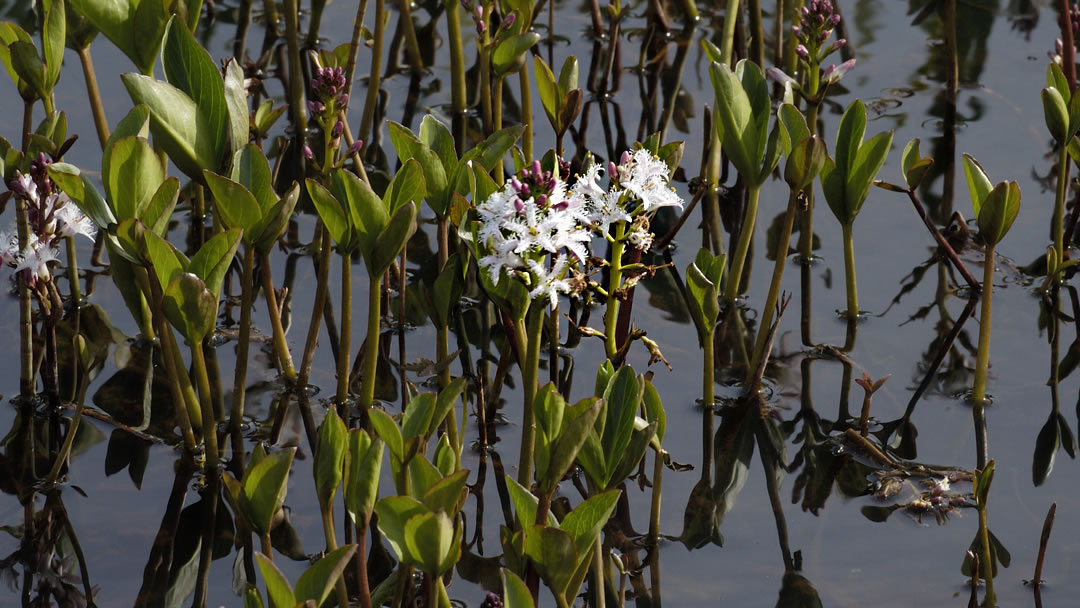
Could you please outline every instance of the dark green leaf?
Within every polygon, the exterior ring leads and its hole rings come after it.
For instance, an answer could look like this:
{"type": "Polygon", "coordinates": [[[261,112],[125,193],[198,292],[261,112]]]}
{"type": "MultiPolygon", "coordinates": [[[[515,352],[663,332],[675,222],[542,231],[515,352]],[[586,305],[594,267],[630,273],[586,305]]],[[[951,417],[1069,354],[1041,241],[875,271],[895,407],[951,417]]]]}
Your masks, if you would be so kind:
{"type": "Polygon", "coordinates": [[[372,408],[369,412],[369,417],[373,427],[378,436],[384,441],[389,448],[392,455],[400,461],[403,461],[404,441],[401,431],[396,422],[387,414],[381,410],[372,408]]]}
{"type": "Polygon", "coordinates": [[[323,222],[335,243],[341,244],[351,242],[351,221],[341,204],[334,195],[317,181],[309,177],[306,181],[307,190],[315,206],[320,218],[323,222]]]}
{"type": "Polygon", "coordinates": [[[242,230],[237,228],[230,228],[214,236],[204,243],[192,258],[187,271],[194,273],[206,283],[206,287],[214,297],[216,307],[216,301],[220,294],[222,283],[234,258],[242,236],[242,230]]]}
{"type": "Polygon", "coordinates": [[[452,515],[457,512],[465,497],[465,486],[468,479],[469,471],[463,469],[443,478],[430,486],[425,492],[421,501],[430,511],[442,511],[452,515]]]}
{"type": "Polygon", "coordinates": [[[368,269],[371,276],[379,276],[386,272],[416,229],[417,206],[409,201],[390,218],[390,222],[375,240],[373,249],[366,259],[368,264],[368,269]]]}
{"type": "Polygon", "coordinates": [[[567,587],[573,572],[567,565],[577,563],[578,555],[573,538],[567,532],[547,526],[525,527],[524,553],[533,563],[542,579],[556,593],[563,593],[567,587]]]}
{"type": "Polygon", "coordinates": [[[594,495],[576,507],[563,519],[560,528],[572,536],[575,542],[579,555],[584,554],[592,546],[600,532],[613,513],[620,494],[620,490],[614,489],[594,495]]]}
{"type": "Polygon", "coordinates": [[[503,583],[503,604],[505,608],[535,608],[530,591],[521,579],[516,574],[505,568],[501,568],[500,571],[503,583]]]}
{"type": "MultiPolygon", "coordinates": [[[[212,163],[201,168],[216,168],[225,151],[230,125],[229,112],[222,75],[211,56],[194,37],[182,20],[172,18],[167,27],[161,55],[162,64],[166,81],[183,92],[194,101],[199,115],[203,118],[205,127],[211,131],[198,133],[200,137],[206,138],[208,147],[213,151],[212,163]]],[[[246,134],[246,100],[244,104],[244,131],[246,134]]],[[[235,147],[248,143],[245,136],[235,147]]]]}
{"type": "Polygon", "coordinates": [[[496,77],[500,78],[518,70],[524,65],[525,55],[541,38],[540,34],[531,31],[525,33],[513,35],[497,43],[491,57],[492,66],[496,77]]]}
{"type": "Polygon", "coordinates": [[[122,80],[134,103],[147,105],[150,109],[151,127],[155,140],[166,152],[179,169],[194,179],[200,179],[203,168],[216,169],[221,159],[218,146],[221,135],[212,135],[207,119],[200,111],[195,102],[182,91],[165,82],[157,81],[150,77],[130,73],[122,75],[122,80]]]}
{"type": "Polygon", "coordinates": [[[260,569],[266,586],[270,605],[274,608],[295,608],[296,602],[292,589],[283,573],[277,568],[271,560],[261,553],[256,553],[255,557],[260,569]]]}
{"type": "Polygon", "coordinates": [[[350,544],[331,551],[300,575],[297,581],[295,592],[295,598],[298,603],[313,601],[317,607],[323,605],[357,549],[356,545],[350,544]]]}
{"type": "Polygon", "coordinates": [[[349,431],[349,449],[350,457],[345,489],[345,506],[356,525],[365,525],[373,508],[378,494],[379,478],[383,455],[384,441],[378,437],[372,438],[367,431],[359,429],[349,431]]]}
{"type": "Polygon", "coordinates": [[[248,144],[250,119],[247,101],[247,92],[244,86],[244,72],[235,59],[231,58],[226,62],[224,77],[224,97],[228,112],[231,148],[235,154],[248,144]]]}
{"type": "Polygon", "coordinates": [[[335,408],[329,408],[319,430],[319,440],[314,462],[314,472],[316,491],[321,505],[330,505],[342,479],[346,453],[348,449],[348,432],[343,421],[337,414],[335,408]]]}
{"type": "Polygon", "coordinates": [[[274,516],[284,503],[287,490],[288,476],[296,449],[290,448],[269,454],[257,463],[250,466],[245,473],[241,482],[244,494],[244,503],[249,522],[257,534],[263,535],[268,532],[274,516]]]}
{"type": "Polygon", "coordinates": [[[1057,451],[1060,446],[1060,431],[1056,414],[1051,413],[1050,417],[1043,426],[1037,436],[1032,465],[1032,477],[1034,486],[1041,486],[1049,476],[1053,468],[1057,451]]]}
{"type": "Polygon", "coordinates": [[[968,185],[971,202],[976,216],[979,214],[983,202],[992,190],[992,184],[980,164],[971,155],[964,153],[963,158],[966,180],[968,185]]]}
{"type": "Polygon", "coordinates": [[[239,228],[244,230],[244,239],[245,244],[251,245],[251,238],[259,236],[251,231],[261,218],[262,210],[259,203],[251,192],[241,184],[207,170],[204,174],[204,178],[215,200],[216,208],[224,225],[228,228],[239,228]]]}
{"type": "Polygon", "coordinates": [[[436,395],[432,393],[421,393],[411,400],[406,407],[402,420],[401,433],[404,440],[419,437],[423,437],[427,434],[436,403],[436,395]]]}
{"type": "Polygon", "coordinates": [[[184,336],[193,345],[199,345],[214,328],[217,311],[217,299],[206,287],[205,283],[195,274],[186,272],[181,274],[168,285],[164,293],[164,305],[165,313],[169,320],[184,336]]]}

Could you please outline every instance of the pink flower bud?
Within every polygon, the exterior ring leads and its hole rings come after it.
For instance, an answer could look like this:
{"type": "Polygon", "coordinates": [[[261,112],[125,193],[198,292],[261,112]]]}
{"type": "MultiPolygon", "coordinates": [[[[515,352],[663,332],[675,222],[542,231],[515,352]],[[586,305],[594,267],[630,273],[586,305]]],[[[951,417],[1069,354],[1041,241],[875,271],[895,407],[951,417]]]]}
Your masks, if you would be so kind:
{"type": "Polygon", "coordinates": [[[306,159],[310,160],[314,160],[314,154],[310,146],[305,144],[303,147],[303,154],[306,159]]]}
{"type": "Polygon", "coordinates": [[[507,28],[511,27],[514,23],[516,19],[516,13],[509,13],[504,19],[502,26],[507,28]]]}
{"type": "Polygon", "coordinates": [[[359,154],[364,144],[363,140],[357,139],[349,146],[348,151],[349,155],[359,154]]]}
{"type": "Polygon", "coordinates": [[[839,13],[834,13],[831,18],[831,22],[833,26],[835,26],[839,25],[841,21],[841,17],[839,13]]]}
{"type": "Polygon", "coordinates": [[[801,58],[805,60],[809,60],[809,52],[803,44],[798,44],[795,50],[797,55],[801,58]]]}
{"type": "Polygon", "coordinates": [[[611,179],[616,179],[618,176],[617,172],[617,168],[614,162],[608,161],[608,173],[611,179]]]}
{"type": "Polygon", "coordinates": [[[344,124],[342,121],[338,120],[335,124],[332,129],[332,137],[335,139],[339,137],[343,134],[344,128],[344,124]]]}

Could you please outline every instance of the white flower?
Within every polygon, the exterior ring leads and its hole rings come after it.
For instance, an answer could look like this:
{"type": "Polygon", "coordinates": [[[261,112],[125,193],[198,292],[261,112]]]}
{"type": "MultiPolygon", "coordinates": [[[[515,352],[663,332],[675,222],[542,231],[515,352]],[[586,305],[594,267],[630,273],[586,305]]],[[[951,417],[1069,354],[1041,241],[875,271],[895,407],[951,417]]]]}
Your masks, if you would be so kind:
{"type": "Polygon", "coordinates": [[[636,249],[643,251],[649,250],[652,246],[654,236],[648,228],[635,223],[627,238],[630,244],[636,249]]]}
{"type": "Polygon", "coordinates": [[[93,241],[96,237],[97,229],[93,222],[74,204],[68,201],[57,209],[54,216],[61,221],[62,225],[58,233],[64,237],[72,237],[78,235],[83,235],[93,241]]]}
{"type": "Polygon", "coordinates": [[[619,166],[620,180],[620,185],[641,201],[645,212],[651,212],[662,207],[675,206],[682,208],[683,203],[680,197],[668,186],[669,178],[669,170],[667,164],[645,149],[638,149],[632,156],[630,161],[619,166]]]}
{"type": "Polygon", "coordinates": [[[31,284],[35,283],[38,279],[47,281],[51,279],[48,263],[59,260],[59,251],[40,240],[33,238],[26,248],[16,260],[15,273],[24,270],[29,271],[31,284]]]}
{"type": "Polygon", "coordinates": [[[35,204],[39,201],[37,186],[29,174],[18,173],[15,181],[12,185],[11,190],[15,192],[17,196],[20,196],[35,204]]]}
{"type": "Polygon", "coordinates": [[[852,58],[838,65],[833,64],[827,67],[821,74],[822,82],[824,85],[832,84],[843,78],[843,76],[855,66],[856,60],[852,58]]]}
{"type": "Polygon", "coordinates": [[[0,264],[5,265],[13,265],[19,256],[18,242],[18,238],[15,231],[5,231],[0,233],[0,264]]]}
{"type": "Polygon", "coordinates": [[[558,304],[558,294],[563,293],[569,293],[571,289],[570,283],[562,278],[567,264],[566,256],[559,256],[555,261],[550,270],[545,269],[542,263],[532,260],[528,261],[529,269],[536,283],[529,295],[532,300],[544,295],[548,297],[552,309],[558,304]]]}

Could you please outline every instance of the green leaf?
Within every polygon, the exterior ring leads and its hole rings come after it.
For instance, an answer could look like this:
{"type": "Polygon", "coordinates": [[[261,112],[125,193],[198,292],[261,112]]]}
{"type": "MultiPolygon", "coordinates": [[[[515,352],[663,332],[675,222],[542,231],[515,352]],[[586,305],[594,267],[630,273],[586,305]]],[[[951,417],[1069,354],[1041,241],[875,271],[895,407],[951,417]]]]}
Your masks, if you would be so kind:
{"type": "Polygon", "coordinates": [[[405,161],[387,187],[382,200],[388,214],[392,214],[410,201],[419,204],[423,199],[426,192],[423,171],[418,161],[410,159],[405,161]]]}
{"type": "Polygon", "coordinates": [[[572,55],[566,58],[560,72],[558,80],[558,90],[561,96],[565,96],[573,90],[578,88],[579,70],[577,57],[572,55]]]}
{"type": "Polygon", "coordinates": [[[559,114],[561,98],[561,94],[553,73],[549,67],[540,55],[534,55],[534,67],[537,90],[544,110],[553,129],[559,131],[559,114]]]}
{"type": "Polygon", "coordinates": [[[344,423],[337,414],[335,408],[329,408],[319,430],[319,439],[314,461],[314,476],[317,495],[321,505],[330,505],[342,480],[345,458],[348,447],[348,431],[344,423]]]}
{"type": "Polygon", "coordinates": [[[207,119],[199,110],[195,102],[181,90],[165,82],[157,81],[150,77],[129,73],[120,77],[134,103],[147,105],[150,109],[151,127],[155,140],[166,152],[175,165],[192,179],[201,179],[201,170],[206,169],[216,169],[220,162],[219,136],[211,133],[207,119]]]}
{"type": "Polygon", "coordinates": [[[102,161],[102,177],[111,175],[110,161],[113,147],[118,140],[128,137],[138,137],[146,140],[149,136],[150,115],[148,106],[141,104],[134,106],[126,116],[115,125],[103,150],[102,161]]]}
{"type": "MultiPolygon", "coordinates": [[[[422,119],[418,135],[421,142],[435,153],[443,167],[446,175],[451,175],[457,167],[458,161],[454,138],[449,129],[432,115],[428,114],[422,119]]],[[[409,199],[419,203],[418,199],[409,199]]],[[[396,208],[391,208],[391,212],[396,208]]]]}
{"type": "Polygon", "coordinates": [[[613,513],[621,492],[617,489],[612,489],[592,496],[573,509],[562,521],[560,528],[569,534],[574,540],[579,555],[585,553],[594,543],[598,535],[613,513]]]}
{"type": "Polygon", "coordinates": [[[149,230],[159,235],[165,235],[174,210],[178,201],[180,183],[178,178],[170,177],[164,180],[149,200],[137,212],[138,219],[144,223],[149,230]]]}
{"type": "Polygon", "coordinates": [[[216,307],[216,301],[220,295],[222,283],[234,258],[242,236],[242,230],[237,228],[231,228],[214,236],[203,244],[199,250],[192,258],[187,270],[195,274],[206,283],[206,287],[214,297],[216,307]]]}
{"type": "Polygon", "coordinates": [[[162,291],[175,279],[181,274],[186,271],[188,262],[165,238],[152,232],[143,233],[143,238],[148,260],[159,280],[162,291]]]}
{"type": "Polygon", "coordinates": [[[1068,81],[1063,72],[1060,66],[1053,62],[1049,64],[1047,74],[1047,86],[1056,88],[1063,96],[1066,92],[1071,91],[1068,81]]]}
{"type": "Polygon", "coordinates": [[[238,152],[248,144],[250,118],[247,101],[247,92],[244,86],[244,73],[234,58],[230,58],[225,66],[223,94],[228,112],[231,148],[234,153],[238,152]]]}
{"type": "Polygon", "coordinates": [[[32,99],[34,94],[30,89],[30,85],[20,77],[14,66],[10,45],[18,41],[25,42],[33,45],[33,41],[29,34],[21,27],[15,23],[0,21],[0,59],[3,63],[12,81],[16,86],[23,99],[32,99]]]}
{"type": "Polygon", "coordinates": [[[265,210],[262,218],[251,231],[255,235],[252,240],[256,250],[265,252],[269,250],[286,229],[298,202],[300,193],[300,185],[295,182],[283,198],[267,210],[265,210]]]}
{"type": "Polygon", "coordinates": [[[429,437],[434,436],[436,430],[446,417],[464,390],[466,384],[466,380],[463,376],[453,379],[446,387],[439,391],[436,401],[435,408],[425,435],[429,437]]]}
{"type": "Polygon", "coordinates": [[[691,264],[686,271],[686,285],[689,297],[688,303],[691,315],[698,326],[699,336],[711,335],[720,311],[718,299],[719,295],[718,286],[707,277],[696,264],[691,264]]]}
{"type": "Polygon", "coordinates": [[[708,69],[714,90],[716,110],[714,124],[720,141],[726,154],[739,173],[745,176],[756,176],[758,172],[760,157],[756,155],[757,146],[755,126],[751,101],[735,73],[726,65],[713,62],[708,69]]]}
{"type": "Polygon", "coordinates": [[[562,594],[566,589],[573,573],[568,565],[577,563],[578,555],[573,538],[562,530],[546,526],[525,527],[524,553],[533,563],[542,579],[555,593],[562,594]]]}
{"type": "Polygon", "coordinates": [[[874,180],[884,163],[890,149],[893,135],[891,131],[878,134],[860,146],[848,177],[845,191],[846,205],[852,220],[857,216],[870,191],[874,180]]]}
{"type": "Polygon", "coordinates": [[[255,532],[260,535],[268,533],[274,516],[284,503],[287,491],[288,476],[296,449],[290,448],[267,454],[263,459],[249,467],[241,480],[244,496],[245,511],[255,532]]]}
{"type": "MultiPolygon", "coordinates": [[[[426,492],[440,481],[443,477],[441,472],[427,459],[426,455],[418,451],[420,439],[415,438],[406,441],[406,458],[408,462],[408,472],[410,485],[409,494],[418,500],[422,499],[426,492]]],[[[397,488],[400,492],[403,488],[397,488]]]]}
{"type": "Polygon", "coordinates": [[[403,461],[404,451],[404,441],[401,431],[396,422],[387,414],[383,411],[378,409],[371,409],[368,413],[373,427],[378,436],[384,441],[389,448],[392,455],[400,461],[403,461]]]}
{"type": "Polygon", "coordinates": [[[256,553],[255,558],[258,564],[266,586],[270,605],[274,608],[295,608],[296,600],[293,591],[286,578],[271,560],[261,553],[256,553]]]}
{"type": "Polygon", "coordinates": [[[417,515],[429,512],[425,506],[414,498],[406,496],[391,496],[379,500],[375,506],[375,511],[378,517],[377,526],[398,557],[404,561],[413,562],[412,556],[407,552],[405,527],[408,520],[417,515]]]}
{"type": "MultiPolygon", "coordinates": [[[[196,40],[182,20],[175,18],[169,20],[162,49],[161,60],[166,81],[183,92],[194,101],[199,114],[204,120],[205,127],[212,131],[199,135],[206,138],[213,152],[212,163],[201,168],[216,168],[226,149],[226,138],[229,131],[229,110],[226,99],[223,79],[217,66],[211,56],[196,40]]],[[[244,128],[246,133],[246,105],[245,101],[244,128]]],[[[236,146],[247,143],[246,138],[236,146]]],[[[242,90],[242,74],[240,86],[242,90]]]]}
{"type": "Polygon", "coordinates": [[[503,585],[503,602],[504,608],[535,608],[530,591],[523,581],[515,574],[506,568],[500,568],[503,585]]]}
{"type": "Polygon", "coordinates": [[[342,205],[334,195],[317,181],[308,177],[305,182],[310,196],[322,221],[326,227],[335,243],[340,244],[351,242],[351,221],[342,205]]]}
{"type": "Polygon", "coordinates": [[[1019,211],[1021,195],[1017,181],[999,183],[985,199],[977,216],[977,222],[979,226],[981,238],[990,245],[995,245],[1002,240],[1011,227],[1019,211]]]}
{"type": "Polygon", "coordinates": [[[386,272],[416,229],[417,206],[410,202],[398,210],[391,218],[389,223],[375,240],[373,248],[366,259],[370,276],[379,276],[386,272]]]}
{"type": "MultiPolygon", "coordinates": [[[[517,482],[511,475],[507,474],[505,478],[508,492],[521,528],[526,528],[535,524],[539,500],[526,488],[517,482]]],[[[558,519],[549,511],[547,518],[547,526],[559,527],[558,519]]]]}
{"type": "MultiPolygon", "coordinates": [[[[423,170],[427,192],[426,199],[430,205],[433,200],[444,198],[447,185],[447,176],[441,160],[435,153],[406,127],[393,121],[387,121],[390,138],[398,157],[403,163],[411,158],[415,158],[420,164],[423,170]]],[[[436,209],[436,214],[445,215],[445,209],[440,210],[436,209]]]]}
{"type": "Polygon", "coordinates": [[[45,63],[45,82],[47,90],[52,91],[59,78],[66,41],[67,20],[64,0],[45,0],[43,4],[44,8],[44,15],[42,35],[43,58],[45,63]]]}
{"type": "Polygon", "coordinates": [[[779,122],[784,128],[782,135],[785,155],[790,155],[793,147],[811,136],[811,135],[804,116],[794,105],[787,103],[783,103],[779,108],[777,113],[779,122]]]}
{"type": "Polygon", "coordinates": [[[1044,120],[1051,135],[1059,143],[1066,141],[1069,135],[1069,110],[1061,94],[1056,88],[1048,87],[1041,90],[1041,97],[1044,113],[1044,120]]]}
{"type": "Polygon", "coordinates": [[[296,603],[302,603],[314,600],[316,606],[321,606],[327,599],[357,549],[356,544],[350,544],[331,551],[300,575],[297,581],[295,592],[296,603]]]}
{"type": "Polygon", "coordinates": [[[460,549],[459,540],[460,534],[452,519],[444,511],[414,515],[405,524],[405,538],[409,553],[418,561],[417,566],[422,570],[435,576],[440,576],[452,566],[460,549]]]}
{"type": "Polygon", "coordinates": [[[241,184],[205,169],[204,178],[216,202],[215,207],[224,225],[228,228],[239,228],[244,230],[244,243],[250,245],[253,238],[259,236],[251,231],[261,218],[262,212],[259,203],[251,192],[241,184]]]}
{"type": "Polygon", "coordinates": [[[425,492],[421,501],[430,511],[443,511],[449,514],[455,513],[460,509],[459,505],[464,501],[469,471],[463,469],[445,477],[430,486],[425,492]]]}
{"type": "Polygon", "coordinates": [[[464,287],[461,277],[462,272],[460,258],[454,254],[449,257],[436,278],[433,288],[433,304],[432,317],[437,327],[447,327],[448,317],[460,298],[464,287]]]}
{"type": "Polygon", "coordinates": [[[103,176],[106,194],[112,205],[119,220],[137,217],[137,211],[146,201],[150,199],[165,178],[160,160],[146,139],[134,137],[124,137],[116,140],[110,148],[109,161],[109,173],[103,176]]]}
{"type": "Polygon", "coordinates": [[[923,178],[930,167],[933,163],[933,159],[929,157],[922,157],[919,148],[920,140],[917,137],[908,143],[904,150],[902,157],[902,171],[905,182],[910,189],[916,189],[921,183],[923,178]]]}
{"type": "Polygon", "coordinates": [[[404,440],[425,436],[428,430],[435,407],[437,396],[433,393],[420,393],[408,403],[403,416],[401,428],[401,433],[404,440]]]}
{"type": "Polygon", "coordinates": [[[852,175],[857,156],[864,136],[866,123],[866,113],[864,104],[860,99],[856,99],[848,106],[843,115],[837,131],[835,150],[835,164],[844,176],[852,175]]]}
{"type": "MultiPolygon", "coordinates": [[[[607,475],[610,475],[613,463],[617,462],[628,445],[633,431],[634,421],[641,399],[641,388],[636,373],[629,365],[622,367],[617,371],[604,396],[607,404],[605,421],[601,438],[601,447],[608,463],[607,475]]],[[[611,478],[593,480],[602,487],[606,487],[611,478]]]]}
{"type": "Polygon", "coordinates": [[[334,194],[346,209],[355,235],[355,241],[347,245],[347,251],[354,251],[357,246],[369,257],[369,253],[376,245],[377,238],[389,223],[389,213],[382,199],[375,194],[368,184],[351,172],[338,170],[335,174],[333,186],[334,194]]]}
{"type": "Polygon", "coordinates": [[[964,153],[963,158],[966,179],[973,208],[977,217],[980,212],[981,206],[992,189],[992,185],[984,170],[977,160],[969,154],[964,153]]]}
{"type": "Polygon", "coordinates": [[[666,414],[660,397],[657,390],[651,381],[646,380],[643,396],[643,403],[645,407],[646,420],[657,423],[655,434],[658,441],[662,444],[666,428],[666,414]]]}
{"type": "Polygon", "coordinates": [[[215,324],[218,300],[206,287],[204,281],[194,274],[186,272],[181,274],[168,285],[164,293],[164,305],[165,313],[169,320],[193,346],[200,344],[212,330],[215,324]]]}
{"type": "Polygon", "coordinates": [[[571,466],[591,434],[596,421],[602,409],[602,399],[590,396],[575,406],[576,416],[569,420],[552,447],[550,455],[550,463],[544,476],[540,482],[545,491],[553,491],[559,482],[571,466]]]}
{"type": "Polygon", "coordinates": [[[355,525],[366,525],[377,498],[384,443],[380,437],[372,438],[367,431],[359,429],[349,431],[349,463],[345,489],[345,505],[355,525]]]}
{"type": "Polygon", "coordinates": [[[45,67],[42,62],[33,43],[17,40],[8,45],[12,65],[20,80],[26,83],[30,90],[39,98],[47,97],[51,92],[46,86],[46,80],[45,67]]]}
{"type": "Polygon", "coordinates": [[[976,499],[976,504],[981,508],[985,508],[988,503],[988,495],[993,479],[995,471],[995,461],[991,459],[982,470],[976,472],[973,491],[976,499]]]}
{"type": "Polygon", "coordinates": [[[788,155],[784,173],[784,178],[786,182],[793,191],[802,190],[811,184],[820,172],[825,162],[826,152],[824,141],[815,135],[802,140],[794,146],[788,155]]]}
{"type": "Polygon", "coordinates": [[[519,70],[525,62],[525,56],[529,49],[536,45],[541,38],[540,33],[530,31],[524,33],[513,35],[497,43],[491,57],[492,66],[497,77],[502,77],[519,70]]]}
{"type": "Polygon", "coordinates": [[[1052,413],[1037,435],[1032,465],[1032,475],[1033,485],[1037,487],[1042,485],[1051,473],[1054,465],[1057,452],[1061,445],[1061,432],[1057,416],[1052,413]]]}

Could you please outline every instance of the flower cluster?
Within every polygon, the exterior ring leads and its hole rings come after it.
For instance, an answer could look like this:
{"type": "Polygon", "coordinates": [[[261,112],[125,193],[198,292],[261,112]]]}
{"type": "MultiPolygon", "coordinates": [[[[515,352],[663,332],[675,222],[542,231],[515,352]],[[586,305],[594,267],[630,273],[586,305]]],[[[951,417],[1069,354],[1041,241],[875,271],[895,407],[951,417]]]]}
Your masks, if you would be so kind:
{"type": "Polygon", "coordinates": [[[609,161],[607,169],[611,184],[606,191],[597,184],[603,171],[600,165],[593,164],[578,179],[571,192],[573,199],[583,201],[588,221],[602,234],[608,234],[611,225],[620,222],[632,222],[625,237],[636,249],[647,250],[652,245],[652,235],[649,229],[649,218],[657,210],[664,207],[683,207],[683,201],[670,186],[670,170],[666,163],[646,149],[642,148],[632,152],[624,152],[618,165],[609,161]]]}
{"type": "Polygon", "coordinates": [[[0,233],[0,263],[14,267],[17,272],[26,270],[30,285],[39,280],[49,281],[51,277],[48,264],[58,259],[57,243],[62,238],[83,235],[93,240],[96,236],[96,226],[70,200],[67,195],[59,191],[48,175],[47,168],[50,162],[43,154],[32,162],[29,174],[18,173],[16,178],[8,185],[14,196],[26,203],[29,232],[27,246],[20,249],[19,240],[14,230],[0,233]]]}
{"type": "MultiPolygon", "coordinates": [[[[841,21],[841,16],[830,0],[812,0],[801,8],[800,23],[792,26],[792,32],[799,42],[796,47],[796,53],[800,59],[812,69],[818,68],[823,60],[836,51],[846,46],[847,39],[839,39],[830,44],[826,44],[832,36],[833,30],[841,21]]],[[[839,80],[855,65],[855,60],[851,59],[839,65],[830,65],[821,72],[821,79],[826,86],[839,80]]]]}
{"type": "Polygon", "coordinates": [[[527,276],[531,299],[547,295],[553,307],[557,302],[558,294],[571,292],[571,283],[565,279],[569,264],[568,255],[558,255],[566,249],[578,262],[587,258],[587,245],[591,238],[587,228],[588,223],[580,199],[568,195],[566,184],[551,172],[542,169],[538,160],[523,169],[507,182],[503,189],[493,194],[477,206],[478,225],[477,239],[491,252],[479,259],[479,266],[489,273],[493,283],[497,285],[505,271],[509,275],[527,276]],[[545,257],[553,255],[550,265],[545,266],[545,257]]]}
{"type": "MultiPolygon", "coordinates": [[[[1080,7],[1074,3],[1069,5],[1069,18],[1074,46],[1078,36],[1080,36],[1080,7]]],[[[1060,66],[1063,64],[1064,44],[1060,37],[1055,40],[1055,48],[1053,52],[1048,53],[1051,60],[1060,66]]],[[[1063,16],[1059,14],[1059,26],[1062,25],[1063,16]]]]}
{"type": "MultiPolygon", "coordinates": [[[[335,147],[344,132],[344,122],[339,118],[339,114],[347,111],[350,96],[346,92],[346,80],[342,67],[324,67],[317,69],[311,80],[312,97],[307,102],[308,113],[321,127],[335,147]]],[[[363,143],[358,138],[350,148],[349,154],[358,153],[363,143]]],[[[304,153],[307,158],[312,159],[314,155],[310,148],[305,145],[304,153]]]]}

